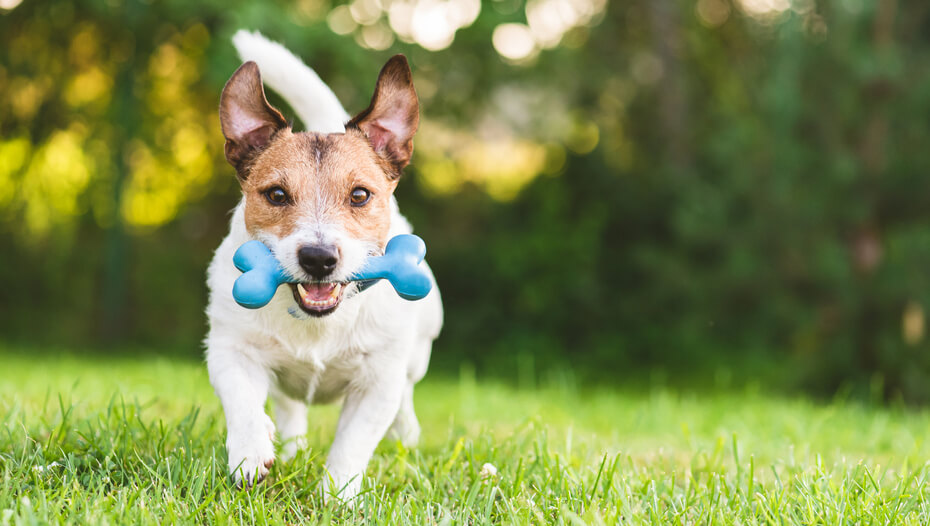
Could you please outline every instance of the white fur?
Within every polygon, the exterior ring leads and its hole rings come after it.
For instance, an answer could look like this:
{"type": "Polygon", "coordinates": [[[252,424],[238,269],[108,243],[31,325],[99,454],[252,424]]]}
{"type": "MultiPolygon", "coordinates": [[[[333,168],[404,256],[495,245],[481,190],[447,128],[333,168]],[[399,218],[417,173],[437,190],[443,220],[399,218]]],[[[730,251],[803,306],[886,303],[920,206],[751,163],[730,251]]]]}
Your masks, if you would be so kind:
{"type": "MultiPolygon", "coordinates": [[[[232,299],[232,285],[240,273],[231,262],[236,249],[251,238],[245,227],[245,200],[234,210],[229,233],[218,248],[208,270],[210,332],[206,338],[208,374],[226,414],[229,467],[237,482],[248,484],[265,476],[275,457],[274,442],[275,427],[264,408],[267,397],[273,398],[282,458],[291,458],[303,442],[307,427],[306,404],[345,400],[326,465],[329,475],[323,483],[326,489],[348,500],[359,492],[363,473],[378,442],[389,431],[408,446],[416,443],[420,431],[413,408],[413,386],[426,373],[432,343],[442,325],[442,307],[437,287],[422,301],[403,301],[387,283],[381,282],[358,294],[350,289],[335,312],[323,318],[311,317],[299,309],[288,286],[280,287],[269,305],[253,311],[240,306],[232,299]]],[[[288,98],[310,129],[342,131],[344,111],[335,97],[299,97],[288,91],[298,89],[310,94],[332,93],[313,72],[281,46],[269,42],[259,35],[240,31],[234,39],[242,57],[256,60],[266,82],[288,98]]],[[[296,267],[296,247],[306,239],[326,240],[341,247],[342,257],[336,273],[344,277],[360,266],[370,247],[349,237],[339,225],[327,223],[323,214],[300,225],[292,235],[282,239],[263,238],[287,267],[296,267]]],[[[412,230],[392,199],[390,237],[412,230]]]]}
{"type": "Polygon", "coordinates": [[[308,130],[326,133],[341,133],[345,131],[344,124],[349,121],[349,116],[333,92],[319,77],[316,73],[280,44],[267,39],[258,32],[239,30],[233,37],[233,43],[243,61],[255,61],[259,67],[264,83],[273,89],[288,101],[308,130]]]}

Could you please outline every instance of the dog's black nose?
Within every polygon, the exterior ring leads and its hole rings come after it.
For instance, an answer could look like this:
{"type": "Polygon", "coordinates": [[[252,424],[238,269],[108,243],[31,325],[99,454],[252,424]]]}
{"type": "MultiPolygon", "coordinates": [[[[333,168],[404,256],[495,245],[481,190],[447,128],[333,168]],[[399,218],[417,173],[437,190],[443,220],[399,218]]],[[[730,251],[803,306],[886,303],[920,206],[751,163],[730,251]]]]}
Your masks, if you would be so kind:
{"type": "Polygon", "coordinates": [[[335,247],[327,246],[304,246],[298,249],[298,260],[301,267],[311,276],[316,279],[321,280],[333,272],[338,262],[338,253],[335,247]]]}

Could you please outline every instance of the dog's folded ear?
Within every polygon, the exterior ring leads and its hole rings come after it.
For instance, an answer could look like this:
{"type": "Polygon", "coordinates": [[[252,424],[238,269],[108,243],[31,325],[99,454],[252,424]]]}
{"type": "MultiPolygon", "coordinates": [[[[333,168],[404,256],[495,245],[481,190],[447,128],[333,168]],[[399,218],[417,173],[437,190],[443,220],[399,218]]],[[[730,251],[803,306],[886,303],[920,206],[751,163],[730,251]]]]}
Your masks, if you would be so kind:
{"type": "Polygon", "coordinates": [[[413,137],[417,129],[419,120],[419,108],[417,95],[413,85],[412,74],[406,58],[402,55],[395,55],[385,65],[380,72],[375,91],[368,108],[359,114],[347,124],[347,128],[356,127],[365,133],[375,152],[390,162],[395,169],[394,177],[399,176],[402,169],[409,163],[413,148],[413,137]]]}
{"type": "Polygon", "coordinates": [[[240,66],[225,85],[220,101],[220,118],[223,135],[226,139],[225,154],[229,163],[235,167],[240,178],[247,177],[247,162],[267,146],[275,132],[287,126],[287,122],[279,111],[270,105],[266,99],[258,66],[255,62],[249,61],[240,66]]]}

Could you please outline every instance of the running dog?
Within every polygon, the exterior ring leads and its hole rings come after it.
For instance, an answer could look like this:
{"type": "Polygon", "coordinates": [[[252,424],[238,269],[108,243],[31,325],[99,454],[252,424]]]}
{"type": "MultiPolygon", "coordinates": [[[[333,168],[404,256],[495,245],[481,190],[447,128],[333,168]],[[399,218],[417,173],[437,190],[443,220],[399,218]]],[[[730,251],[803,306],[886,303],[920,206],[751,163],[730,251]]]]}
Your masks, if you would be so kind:
{"type": "Polygon", "coordinates": [[[307,426],[307,405],[342,400],[342,409],[327,460],[324,488],[328,494],[351,500],[361,488],[362,476],[377,444],[388,433],[409,447],[417,443],[420,431],[413,404],[414,386],[426,373],[433,340],[439,335],[443,313],[437,286],[421,301],[402,300],[384,281],[361,291],[348,277],[361,268],[367,257],[381,254],[389,238],[412,230],[399,211],[393,193],[411,156],[419,118],[418,100],[407,61],[401,54],[390,59],[381,70],[369,107],[349,120],[338,100],[314,72],[284,48],[258,35],[240,31],[233,40],[244,58],[251,58],[232,75],[222,92],[219,111],[227,161],[235,168],[243,196],[232,216],[229,234],[221,243],[208,269],[209,302],[206,358],[210,379],[226,416],[228,467],[237,485],[250,486],[265,477],[276,458],[275,441],[280,443],[279,459],[291,459],[303,444],[307,426]],[[233,266],[233,254],[240,245],[254,238],[266,244],[287,271],[301,282],[279,287],[272,301],[262,309],[247,310],[235,302],[230,291],[240,272],[233,266]],[[259,65],[272,87],[293,106],[310,131],[296,132],[266,99],[259,65]],[[267,397],[273,401],[274,422],[264,410],[267,397]]]}

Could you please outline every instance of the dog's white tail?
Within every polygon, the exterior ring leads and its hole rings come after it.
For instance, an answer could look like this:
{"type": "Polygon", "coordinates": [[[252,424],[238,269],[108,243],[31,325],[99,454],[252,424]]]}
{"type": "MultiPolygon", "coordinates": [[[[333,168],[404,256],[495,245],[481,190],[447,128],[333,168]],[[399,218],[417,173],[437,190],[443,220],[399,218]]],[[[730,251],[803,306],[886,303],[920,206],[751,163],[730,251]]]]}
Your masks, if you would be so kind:
{"type": "Polygon", "coordinates": [[[332,91],[319,77],[316,72],[280,44],[268,40],[258,32],[239,30],[233,37],[233,43],[243,61],[255,61],[259,67],[264,83],[282,96],[291,106],[304,124],[307,130],[324,133],[341,133],[345,131],[344,125],[350,118],[340,102],[332,91]]]}

